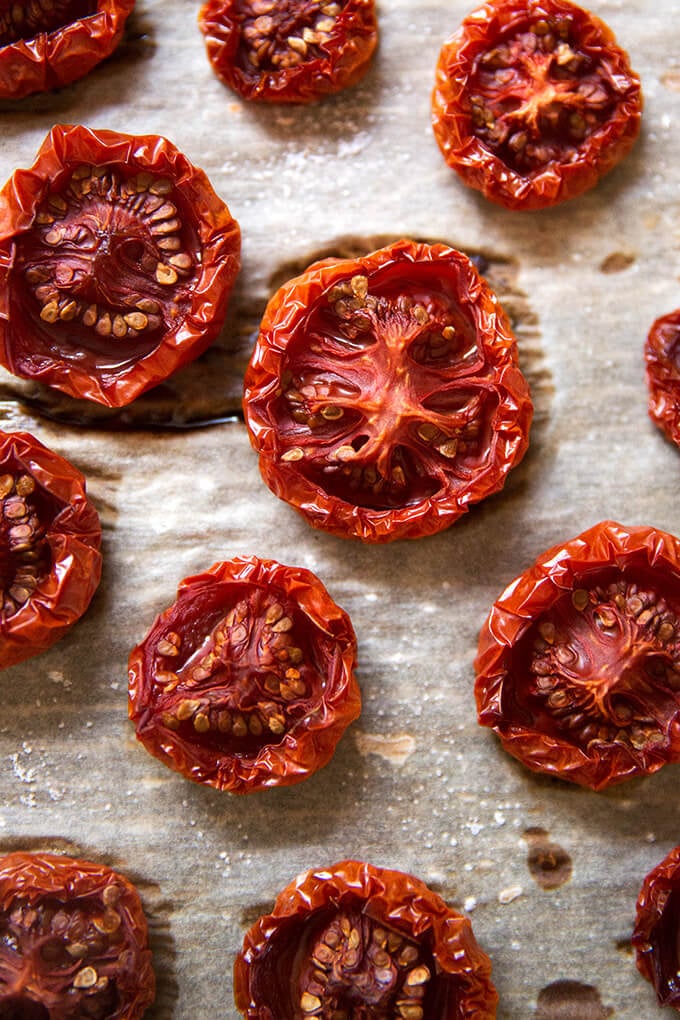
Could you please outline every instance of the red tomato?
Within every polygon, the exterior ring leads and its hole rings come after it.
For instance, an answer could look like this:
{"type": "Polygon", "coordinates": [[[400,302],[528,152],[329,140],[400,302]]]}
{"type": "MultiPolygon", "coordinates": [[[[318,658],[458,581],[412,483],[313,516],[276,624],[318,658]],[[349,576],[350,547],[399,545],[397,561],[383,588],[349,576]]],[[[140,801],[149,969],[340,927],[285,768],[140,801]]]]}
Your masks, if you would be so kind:
{"type": "Polygon", "coordinates": [[[130,716],[136,724],[137,737],[153,755],[189,779],[238,794],[299,782],[328,762],[343,731],[360,713],[360,694],[354,675],[356,640],[349,617],[332,600],[320,581],[309,571],[251,557],[219,563],[180,584],[175,604],[157,618],[147,637],[130,655],[130,716]]]}
{"type": "Polygon", "coordinates": [[[217,197],[204,173],[196,168],[167,140],[154,136],[136,136],[59,125],[50,132],[31,170],[17,170],[0,194],[0,363],[17,376],[38,380],[72,395],[115,407],[125,405],[199,355],[216,338],[225,317],[229,294],[240,265],[240,230],[225,204],[217,197]]]}
{"type": "Polygon", "coordinates": [[[641,974],[654,985],[660,1007],[673,1007],[680,1011],[680,954],[678,940],[678,925],[680,913],[680,846],[673,849],[645,878],[637,902],[636,921],[632,941],[636,954],[636,963],[641,974]]]}
{"type": "Polygon", "coordinates": [[[473,504],[501,488],[511,467],[521,459],[527,447],[532,410],[527,384],[518,366],[516,342],[496,298],[465,255],[445,246],[402,241],[363,257],[349,260],[327,259],[313,264],[305,273],[284,285],[269,301],[245,380],[244,411],[263,477],[275,494],[297,508],[312,525],[337,534],[377,542],[428,535],[449,526],[473,504]]]}
{"type": "Polygon", "coordinates": [[[11,666],[47,649],[62,637],[85,612],[99,583],[101,571],[101,530],[96,510],[87,497],[83,476],[65,460],[45,447],[29,434],[19,432],[8,434],[0,432],[0,668],[11,666]]]}
{"type": "Polygon", "coordinates": [[[246,99],[270,102],[309,102],[352,85],[365,74],[377,43],[377,25],[374,0],[227,0],[208,0],[200,10],[199,25],[204,35],[209,60],[219,78],[246,99]]]}
{"type": "Polygon", "coordinates": [[[0,14],[0,98],[22,98],[32,93],[44,91],[68,84],[84,76],[96,65],[111,54],[121,40],[126,20],[134,6],[134,0],[34,0],[30,2],[14,3],[4,0],[0,14]]]}
{"type": "Polygon", "coordinates": [[[469,921],[452,909],[416,877],[356,861],[346,861],[301,875],[278,895],[272,914],[260,918],[248,932],[234,968],[236,1006],[247,1020],[286,1020],[360,1017],[364,1020],[464,1020],[494,1020],[498,998],[491,982],[491,963],[474,938],[469,921]]]}
{"type": "Polygon", "coordinates": [[[507,588],[495,604],[482,630],[476,662],[476,693],[480,724],[494,728],[506,750],[530,768],[596,789],[639,775],[653,773],[668,762],[680,761],[680,539],[651,527],[629,527],[605,520],[568,542],[551,548],[507,588]]]}
{"type": "Polygon", "coordinates": [[[649,414],[652,419],[671,441],[680,447],[680,308],[671,313],[655,321],[649,333],[645,346],[646,375],[649,392],[649,414]]]}
{"type": "Polygon", "coordinates": [[[639,77],[631,70],[627,54],[617,46],[613,33],[600,19],[566,0],[491,0],[470,14],[441,51],[433,96],[433,128],[444,157],[466,184],[483,192],[486,197],[511,209],[538,209],[575,197],[593,186],[629,152],[639,132],[642,104],[639,77]]]}
{"type": "Polygon", "coordinates": [[[41,1020],[45,1018],[91,1018],[95,1020],[139,1020],[155,997],[155,982],[147,936],[147,925],[138,893],[126,878],[106,866],[51,854],[18,852],[0,859],[0,1014],[10,1020],[41,1020]]]}

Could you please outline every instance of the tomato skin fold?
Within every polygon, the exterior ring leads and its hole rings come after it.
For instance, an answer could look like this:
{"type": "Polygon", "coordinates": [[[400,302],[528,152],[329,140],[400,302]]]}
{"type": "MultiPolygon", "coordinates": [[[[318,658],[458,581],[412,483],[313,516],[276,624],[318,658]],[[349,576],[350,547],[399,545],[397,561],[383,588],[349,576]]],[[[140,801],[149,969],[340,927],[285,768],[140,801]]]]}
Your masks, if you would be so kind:
{"type": "Polygon", "coordinates": [[[96,1015],[106,1020],[140,1020],[155,996],[155,982],[146,919],[138,892],[128,879],[105,865],[54,854],[18,851],[0,858],[0,918],[16,948],[5,948],[0,963],[0,1010],[8,1010],[7,1016],[38,1016],[43,1009],[46,1016],[92,1016],[87,1007],[102,1006],[96,1015]],[[39,951],[48,945],[58,946],[65,959],[61,966],[50,966],[39,951]],[[76,929],[84,939],[95,938],[104,945],[98,952],[85,942],[76,945],[76,956],[67,952],[77,942],[76,929]],[[52,930],[50,917],[60,916],[61,929],[52,930]],[[103,1002],[86,1001],[97,993],[105,997],[103,1002]]]}
{"type": "Polygon", "coordinates": [[[135,722],[137,736],[150,753],[190,780],[234,793],[249,793],[269,787],[296,784],[328,763],[344,730],[360,714],[361,696],[355,677],[356,638],[348,615],[335,604],[324,587],[311,571],[253,557],[236,557],[180,582],[175,604],[158,617],[145,639],[131,653],[129,663],[129,716],[135,722]],[[193,674],[189,668],[209,641],[211,675],[193,674]],[[170,660],[158,657],[166,635],[183,639],[170,660]],[[278,623],[279,632],[299,641],[282,646],[268,640],[278,623]],[[168,662],[179,682],[172,680],[167,692],[161,687],[168,662]],[[269,732],[267,721],[273,717],[275,725],[269,732]],[[182,706],[188,704],[192,710],[189,717],[182,706]],[[290,691],[288,682],[302,684],[290,691]],[[221,725],[225,712],[229,725],[221,725]],[[257,731],[251,721],[257,715],[257,731]],[[246,628],[250,636],[244,645],[246,628]]]}
{"type": "Polygon", "coordinates": [[[675,846],[662,861],[647,874],[641,887],[636,906],[636,917],[632,940],[638,971],[654,986],[659,1007],[673,1007],[680,1012],[680,961],[677,942],[678,912],[680,901],[680,846],[675,846]]]}
{"type": "MultiPolygon", "coordinates": [[[[223,324],[231,289],[240,267],[240,229],[225,203],[216,195],[203,171],[197,168],[167,139],[152,135],[135,136],[111,131],[97,131],[81,126],[57,125],[49,132],[31,168],[17,170],[0,192],[0,363],[17,376],[42,382],[74,397],[95,401],[110,407],[123,407],[201,354],[217,336],[223,324]],[[156,306],[167,299],[168,310],[152,338],[137,349],[130,343],[121,354],[112,337],[107,350],[95,329],[85,330],[83,315],[73,321],[46,321],[32,293],[27,290],[26,273],[22,271],[21,254],[39,233],[40,216],[51,201],[60,202],[83,166],[100,175],[106,172],[123,182],[135,174],[137,179],[162,180],[177,204],[182,221],[182,242],[190,252],[193,274],[181,291],[182,309],[179,315],[153,276],[147,281],[156,306]]],[[[103,270],[117,282],[110,286],[120,303],[127,299],[125,280],[117,263],[103,270]]],[[[106,195],[95,205],[106,231],[106,195]]],[[[103,269],[92,269],[92,286],[99,286],[103,269]]],[[[138,309],[121,303],[119,318],[138,309]]],[[[61,284],[56,295],[76,295],[61,284]]]]}
{"type": "MultiPolygon", "coordinates": [[[[302,35],[297,36],[297,43],[306,53],[298,61],[297,50],[288,51],[288,58],[293,57],[297,62],[291,66],[286,61],[281,68],[254,66],[248,58],[249,43],[244,36],[244,19],[251,5],[243,0],[209,0],[200,9],[199,26],[204,36],[208,59],[215,73],[222,82],[248,101],[280,103],[309,103],[352,86],[366,73],[377,44],[378,31],[374,0],[347,0],[330,20],[333,24],[325,34],[324,41],[302,47],[302,35]]],[[[296,8],[286,0],[283,4],[271,4],[270,22],[285,16],[287,7],[296,8]],[[285,9],[279,14],[277,5],[285,9]]],[[[309,21],[303,32],[318,36],[313,27],[315,18],[329,19],[317,8],[312,8],[309,21]]],[[[266,43],[272,32],[263,34],[259,44],[266,43]]],[[[302,32],[302,25],[296,25],[296,32],[302,32]]]]}
{"type": "MultiPolygon", "coordinates": [[[[32,580],[29,598],[10,613],[3,609],[0,596],[0,669],[12,666],[46,650],[63,637],[85,612],[98,586],[101,575],[101,528],[97,511],[87,496],[85,480],[80,472],[29,434],[24,432],[0,433],[0,484],[9,474],[32,479],[37,488],[38,498],[49,506],[42,514],[39,510],[39,530],[47,558],[45,565],[32,580]]],[[[0,550],[0,564],[11,555],[6,532],[0,550]]]]}
{"type": "MultiPolygon", "coordinates": [[[[470,922],[413,875],[349,859],[327,868],[320,868],[301,874],[278,895],[272,913],[259,919],[246,935],[234,967],[235,1003],[245,1020],[292,1020],[302,1015],[297,997],[304,992],[304,972],[307,956],[312,957],[315,936],[322,925],[337,916],[353,918],[364,938],[362,966],[350,968],[350,976],[345,976],[344,987],[349,1002],[360,1009],[362,1000],[358,982],[354,989],[352,979],[370,969],[371,941],[383,944],[385,933],[389,933],[388,951],[394,942],[406,943],[418,969],[428,974],[426,997],[420,1000],[427,1020],[494,1020],[498,996],[491,981],[491,962],[475,940],[470,922]]],[[[394,998],[375,1007],[380,995],[371,984],[364,1006],[365,1017],[395,1015],[384,1010],[395,1009],[394,998]]],[[[336,980],[336,963],[332,964],[329,984],[336,980]]],[[[323,993],[317,988],[312,994],[323,1000],[323,993]]],[[[416,1016],[417,1002],[408,1015],[416,1016]]],[[[336,952],[347,951],[341,943],[336,952]]],[[[330,993],[342,996],[342,989],[330,993]]],[[[338,1005],[345,1005],[344,999],[338,998],[338,1005]]],[[[398,947],[390,951],[397,956],[398,947]]]]}
{"type": "Polygon", "coordinates": [[[499,302],[467,256],[447,246],[403,240],[355,260],[323,259],[279,289],[267,306],[245,379],[244,413],[263,478],[275,494],[298,510],[311,525],[336,535],[377,543],[432,534],[450,526],[474,503],[501,489],[511,468],[521,460],[527,448],[533,409],[527,384],[519,368],[516,342],[499,302]],[[333,295],[357,287],[367,307],[345,313],[351,302],[333,295]],[[305,401],[307,424],[300,417],[297,389],[318,391],[305,401]],[[347,325],[347,315],[365,316],[360,326],[347,325]],[[282,404],[281,391],[293,410],[282,404]],[[354,340],[352,329],[364,330],[354,340]]]}
{"type": "Polygon", "coordinates": [[[680,447],[680,308],[657,319],[652,325],[647,338],[644,351],[646,368],[646,378],[649,392],[648,411],[651,419],[670,441],[680,447]]]}
{"type": "MultiPolygon", "coordinates": [[[[456,171],[466,185],[482,192],[489,200],[514,210],[532,210],[548,207],[576,197],[591,188],[630,151],[640,131],[642,104],[639,76],[630,68],[628,56],[617,44],[611,29],[595,15],[566,0],[491,0],[467,15],[458,31],[444,44],[438,60],[432,102],[432,121],[436,140],[447,163],[456,171]],[[475,128],[470,101],[483,57],[515,34],[526,32],[538,22],[569,23],[573,48],[595,69],[609,91],[612,109],[608,117],[583,138],[563,139],[564,158],[550,158],[545,165],[517,169],[490,146],[475,128]]],[[[529,107],[535,99],[528,84],[522,97],[529,107]]],[[[503,87],[498,87],[499,104],[507,101],[503,87]]],[[[543,88],[544,82],[537,80],[534,87],[543,88]]]]}
{"type": "Polygon", "coordinates": [[[605,520],[571,540],[550,548],[497,599],[479,635],[475,689],[479,723],[493,729],[505,750],[531,769],[598,790],[634,777],[653,773],[665,764],[680,761],[680,698],[678,691],[680,592],[680,539],[647,525],[630,527],[605,520]]]}
{"type": "Polygon", "coordinates": [[[134,7],[134,0],[97,0],[93,13],[73,20],[60,27],[47,31],[38,32],[33,38],[21,39],[0,46],[0,99],[20,99],[37,92],[42,92],[64,86],[84,76],[116,49],[122,37],[126,21],[134,7]]]}

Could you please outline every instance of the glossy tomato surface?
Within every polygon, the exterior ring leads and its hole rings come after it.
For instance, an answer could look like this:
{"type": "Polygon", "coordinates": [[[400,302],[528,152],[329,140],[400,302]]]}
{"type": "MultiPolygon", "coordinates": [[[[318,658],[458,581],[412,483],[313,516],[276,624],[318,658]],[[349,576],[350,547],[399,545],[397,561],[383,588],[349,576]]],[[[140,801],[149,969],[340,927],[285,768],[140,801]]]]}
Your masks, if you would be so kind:
{"type": "Polygon", "coordinates": [[[499,597],[481,631],[476,662],[476,693],[480,724],[493,728],[506,750],[530,768],[597,789],[657,770],[667,763],[680,760],[680,540],[653,527],[628,527],[606,520],[573,539],[548,550],[499,597]]]}
{"type": "Polygon", "coordinates": [[[121,40],[126,20],[134,6],[134,0],[31,0],[25,3],[13,3],[6,0],[0,6],[0,98],[22,98],[32,93],[45,91],[68,84],[84,76],[97,64],[112,53],[121,40]]]}
{"type": "Polygon", "coordinates": [[[636,953],[637,967],[644,977],[654,985],[660,1007],[670,1006],[680,1010],[680,952],[678,938],[680,927],[680,846],[673,849],[645,878],[637,901],[636,920],[632,940],[636,953]]]}
{"type": "Polygon", "coordinates": [[[325,1019],[359,1017],[363,1020],[494,1020],[498,998],[491,982],[491,962],[475,940],[469,921],[451,908],[416,877],[356,861],[344,861],[329,868],[310,871],[298,877],[278,895],[272,914],[260,918],[246,935],[234,972],[236,1006],[247,1020],[298,1020],[305,1017],[325,1019]]]}
{"type": "Polygon", "coordinates": [[[466,184],[483,192],[486,197],[511,209],[540,209],[577,196],[593,186],[629,152],[640,130],[642,99],[639,79],[608,26],[593,14],[565,0],[495,0],[475,9],[440,51],[433,97],[433,128],[444,157],[466,184]]]}
{"type": "Polygon", "coordinates": [[[650,417],[672,442],[680,447],[680,308],[671,313],[656,320],[648,335],[645,346],[646,375],[649,394],[648,408],[650,417]]]}
{"type": "Polygon", "coordinates": [[[103,865],[45,853],[16,852],[0,859],[0,1015],[13,1020],[139,1020],[155,997],[155,982],[147,936],[147,923],[137,890],[125,877],[103,865]]]}
{"type": "Polygon", "coordinates": [[[101,572],[101,529],[97,512],[87,496],[84,477],[65,460],[27,433],[0,433],[0,668],[11,666],[47,649],[62,637],[85,612],[99,583],[101,572]]]}
{"type": "Polygon", "coordinates": [[[240,230],[225,204],[215,194],[206,176],[168,141],[155,135],[137,136],[58,125],[49,134],[30,170],[17,170],[0,193],[0,362],[13,374],[48,384],[68,394],[115,407],[125,405],[199,355],[216,338],[225,318],[229,294],[240,265],[240,230]]]}
{"type": "Polygon", "coordinates": [[[448,247],[404,240],[361,258],[321,260],[282,287],[268,303],[245,380],[244,410],[252,442],[259,455],[261,473],[273,492],[299,510],[311,525],[339,535],[377,542],[432,534],[450,525],[474,503],[501,488],[511,467],[525,455],[532,410],[527,384],[519,368],[515,339],[497,299],[466,256],[448,247]]]}
{"type": "Polygon", "coordinates": [[[319,580],[308,570],[243,556],[217,565],[180,583],[175,604],[159,616],[143,642],[132,651],[129,662],[130,710],[139,741],[166,765],[197,782],[240,794],[301,781],[328,762],[343,731],[360,713],[360,694],[354,675],[357,642],[348,615],[335,604],[319,580]]]}
{"type": "Polygon", "coordinates": [[[377,23],[374,0],[234,0],[208,0],[200,10],[199,25],[204,35],[208,58],[215,72],[222,81],[246,99],[270,102],[309,102],[352,85],[364,75],[377,44],[377,23]]]}

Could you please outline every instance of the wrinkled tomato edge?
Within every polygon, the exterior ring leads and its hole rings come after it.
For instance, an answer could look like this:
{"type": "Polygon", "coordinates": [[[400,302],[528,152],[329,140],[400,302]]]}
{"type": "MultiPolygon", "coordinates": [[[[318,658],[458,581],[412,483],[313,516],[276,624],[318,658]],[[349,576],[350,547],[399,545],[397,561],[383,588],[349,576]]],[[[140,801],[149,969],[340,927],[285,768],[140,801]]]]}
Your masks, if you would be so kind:
{"type": "Polygon", "coordinates": [[[365,542],[382,543],[402,538],[411,539],[433,534],[450,526],[475,503],[503,488],[509,471],[521,461],[528,447],[533,408],[526,379],[519,368],[516,340],[499,301],[466,255],[443,244],[430,245],[405,239],[357,259],[328,258],[315,262],[301,275],[287,282],[273,295],[266,308],[244,382],[243,411],[253,447],[258,452],[261,475],[275,495],[298,510],[312,526],[344,538],[358,538],[365,542]],[[407,283],[410,264],[426,262],[450,269],[463,315],[471,322],[486,360],[496,367],[495,385],[500,401],[493,422],[498,454],[458,495],[445,491],[419,502],[385,510],[364,508],[330,495],[300,473],[294,464],[280,460],[278,432],[271,405],[277,397],[284,369],[288,339],[298,323],[333,286],[361,273],[369,277],[389,264],[402,263],[407,283]]]}
{"type": "Polygon", "coordinates": [[[591,188],[629,152],[638,136],[641,124],[642,98],[639,76],[631,69],[627,53],[619,47],[611,29],[595,15],[565,0],[490,0],[466,17],[459,29],[442,47],[436,69],[436,81],[432,96],[432,124],[436,140],[446,161],[469,187],[481,191],[487,199],[513,210],[534,210],[549,207],[578,196],[591,188]],[[609,119],[580,146],[578,157],[570,162],[552,162],[536,173],[523,175],[511,168],[476,136],[468,104],[468,90],[480,56],[499,42],[507,32],[529,20],[557,16],[568,16],[575,24],[580,45],[598,55],[605,54],[607,66],[623,91],[614,116],[609,119]]]}
{"type": "Polygon", "coordinates": [[[37,92],[42,92],[66,85],[84,76],[116,49],[122,37],[126,21],[135,4],[135,0],[98,0],[95,12],[49,32],[41,32],[30,38],[0,46],[0,99],[19,99],[37,92]]]}
{"type": "Polygon", "coordinates": [[[668,946],[662,946],[656,932],[672,894],[680,895],[680,846],[676,846],[662,861],[647,874],[641,887],[636,906],[636,917],[632,940],[636,955],[636,965],[639,971],[655,988],[659,1005],[680,1008],[680,983],[677,973],[677,923],[670,925],[673,935],[668,946]],[[672,974],[665,973],[660,954],[663,949],[676,956],[672,974]]]}
{"type": "Polygon", "coordinates": [[[377,45],[378,31],[374,0],[348,0],[339,14],[330,39],[323,46],[325,56],[305,60],[293,67],[276,72],[270,71],[261,72],[254,68],[250,74],[238,66],[237,59],[241,30],[241,21],[236,0],[208,0],[199,11],[199,27],[204,36],[208,60],[219,79],[246,100],[281,103],[308,103],[354,85],[365,75],[377,45]]]}
{"type": "Polygon", "coordinates": [[[88,399],[114,408],[126,405],[201,354],[217,336],[225,319],[230,292],[240,267],[240,229],[225,203],[218,197],[204,172],[195,166],[168,139],[153,135],[136,136],[105,130],[96,131],[83,126],[57,125],[49,132],[31,168],[17,170],[0,192],[0,362],[13,374],[50,385],[76,398],[88,399]],[[153,351],[117,373],[100,373],[95,369],[55,360],[38,369],[17,363],[13,351],[13,326],[9,307],[16,242],[23,233],[30,231],[38,209],[47,195],[67,182],[73,169],[83,164],[110,165],[133,173],[146,172],[171,179],[193,214],[194,224],[202,249],[199,275],[192,289],[191,306],[175,328],[166,332],[153,351]]]}
{"type": "Polygon", "coordinates": [[[435,980],[450,978],[456,982],[456,993],[445,1014],[427,1020],[457,1020],[461,1017],[473,1017],[477,1020],[494,1020],[498,995],[491,981],[491,961],[477,943],[469,920],[451,908],[420,880],[408,874],[353,860],[346,860],[327,868],[308,871],[300,875],[277,896],[272,913],[260,918],[247,933],[234,966],[234,994],[237,1008],[247,1020],[260,1020],[274,1014],[267,1011],[267,1004],[253,998],[253,979],[258,968],[272,969],[277,939],[286,937],[286,930],[291,920],[303,921],[316,912],[363,902],[365,912],[379,923],[390,927],[427,946],[436,964],[435,980]]]}
{"type": "Polygon", "coordinates": [[[0,914],[9,911],[17,897],[35,906],[44,898],[55,899],[66,904],[78,899],[101,896],[106,888],[114,884],[122,891],[117,909],[122,910],[127,941],[135,946],[134,968],[121,969],[117,977],[117,988],[121,1001],[116,1011],[116,1020],[139,1020],[155,997],[156,983],[148,941],[148,925],[138,891],[126,877],[105,865],[55,854],[17,851],[0,858],[0,914]]]}
{"type": "Polygon", "coordinates": [[[290,785],[304,780],[328,763],[343,732],[361,713],[361,693],[354,674],[357,648],[356,637],[349,617],[332,599],[318,578],[305,568],[288,566],[255,557],[237,557],[232,560],[214,564],[204,572],[184,579],[179,585],[175,605],[158,616],[144,640],[132,650],[129,660],[129,717],[135,723],[137,737],[152,755],[190,780],[232,793],[245,794],[271,787],[290,785]],[[314,629],[332,638],[337,647],[323,693],[323,712],[316,718],[305,717],[276,744],[265,745],[255,756],[227,754],[216,760],[212,750],[200,757],[195,744],[166,727],[154,717],[153,649],[169,617],[182,602],[223,583],[242,583],[282,592],[285,597],[293,599],[314,629]]]}
{"type": "Polygon", "coordinates": [[[680,373],[678,365],[678,357],[680,353],[680,308],[654,321],[645,344],[644,352],[646,368],[646,377],[649,393],[648,411],[651,419],[676,446],[680,446],[680,373]]]}
{"type": "Polygon", "coordinates": [[[21,432],[0,433],[0,474],[5,473],[3,466],[9,461],[22,465],[23,470],[63,506],[46,531],[52,561],[49,574],[40,582],[28,601],[0,626],[0,668],[5,668],[23,661],[47,649],[60,640],[85,612],[99,584],[102,566],[100,548],[102,536],[98,513],[86,495],[86,482],[81,473],[60,456],[47,448],[30,434],[21,432]]]}
{"type": "MultiPolygon", "coordinates": [[[[495,603],[481,630],[474,667],[476,672],[475,691],[479,724],[492,729],[500,739],[504,749],[530,769],[598,790],[640,774],[640,769],[622,747],[619,753],[595,749],[591,758],[571,742],[551,736],[509,718],[503,707],[504,694],[522,679],[512,676],[511,663],[513,650],[532,624],[589,574],[611,566],[623,567],[633,557],[642,556],[649,566],[680,579],[680,539],[649,526],[628,527],[606,519],[569,541],[555,545],[540,556],[533,565],[510,584],[495,603]]],[[[680,720],[675,720],[670,741],[680,760],[680,720]]],[[[657,760],[645,771],[651,773],[662,767],[665,761],[657,760]]]]}

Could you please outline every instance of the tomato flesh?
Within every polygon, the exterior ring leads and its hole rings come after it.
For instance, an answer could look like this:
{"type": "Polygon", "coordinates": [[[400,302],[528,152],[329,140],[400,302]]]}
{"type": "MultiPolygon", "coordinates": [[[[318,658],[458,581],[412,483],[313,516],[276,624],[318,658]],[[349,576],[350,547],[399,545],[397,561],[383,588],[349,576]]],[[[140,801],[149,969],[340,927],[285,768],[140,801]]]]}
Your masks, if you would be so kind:
{"type": "Polygon", "coordinates": [[[648,411],[651,418],[672,442],[680,447],[680,308],[656,320],[649,332],[645,345],[646,376],[649,393],[648,411]]]}
{"type": "Polygon", "coordinates": [[[18,3],[13,0],[4,0],[0,5],[0,47],[21,40],[28,40],[40,33],[49,33],[69,23],[90,16],[96,9],[96,0],[53,0],[49,3],[40,4],[40,2],[18,3]]]}
{"type": "Polygon", "coordinates": [[[1,465],[0,484],[0,623],[8,620],[25,604],[52,568],[52,556],[45,532],[60,510],[59,503],[38,487],[31,475],[23,473],[22,468],[15,460],[1,465]]]}
{"type": "Polygon", "coordinates": [[[636,963],[639,971],[654,986],[659,1006],[680,1009],[680,847],[675,847],[644,879],[637,902],[636,919],[632,940],[636,955],[636,963]]]}

